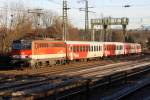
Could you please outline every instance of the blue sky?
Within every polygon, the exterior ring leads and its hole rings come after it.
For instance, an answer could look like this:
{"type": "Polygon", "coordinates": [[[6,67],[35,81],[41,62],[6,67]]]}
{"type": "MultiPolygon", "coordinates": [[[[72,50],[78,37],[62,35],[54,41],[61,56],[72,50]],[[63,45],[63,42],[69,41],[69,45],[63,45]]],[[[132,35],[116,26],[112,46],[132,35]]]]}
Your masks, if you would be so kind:
{"type": "MultiPolygon", "coordinates": [[[[130,25],[127,27],[131,28],[135,28],[139,27],[139,25],[143,24],[145,25],[150,24],[150,12],[149,14],[150,6],[150,0],[89,0],[89,6],[95,7],[89,10],[93,11],[97,13],[89,13],[89,17],[92,18],[100,18],[101,16],[108,17],[106,16],[117,17],[129,17],[130,19],[130,25]],[[122,7],[124,5],[131,5],[131,7],[130,8],[126,8],[122,7]]],[[[0,6],[2,6],[4,1],[5,2],[9,3],[12,2],[22,2],[26,5],[24,6],[27,7],[32,8],[32,7],[36,8],[38,7],[46,9],[50,9],[57,12],[61,17],[62,11],[62,0],[6,0],[0,0],[0,6]]],[[[73,9],[70,9],[68,12],[69,20],[77,27],[83,27],[84,25],[84,12],[79,11],[78,8],[83,7],[84,7],[84,2],[79,2],[81,3],[77,2],[82,0],[68,0],[68,6],[73,9]]]]}

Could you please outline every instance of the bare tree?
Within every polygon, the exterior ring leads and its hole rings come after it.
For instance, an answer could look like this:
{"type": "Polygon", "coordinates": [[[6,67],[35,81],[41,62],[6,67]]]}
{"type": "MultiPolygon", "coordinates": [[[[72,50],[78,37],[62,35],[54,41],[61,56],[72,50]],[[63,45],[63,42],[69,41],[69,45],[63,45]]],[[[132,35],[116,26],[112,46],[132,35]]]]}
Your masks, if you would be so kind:
{"type": "MultiPolygon", "coordinates": [[[[13,3],[9,4],[12,6],[5,5],[5,7],[4,9],[0,9],[0,44],[1,42],[0,48],[0,52],[9,52],[11,49],[11,45],[14,40],[23,38],[28,37],[26,33],[30,33],[34,32],[34,34],[30,34],[35,37],[36,33],[41,38],[53,38],[62,39],[63,32],[62,31],[62,22],[63,24],[61,17],[59,16],[54,12],[48,10],[41,13],[29,13],[27,8],[26,10],[23,5],[25,4],[11,2],[13,3]],[[41,33],[43,34],[38,34],[41,33]]],[[[69,23],[68,26],[68,31],[72,34],[68,34],[68,38],[69,40],[73,40],[73,38],[79,36],[76,34],[78,31],[78,29],[73,27],[73,25],[69,23]]]]}
{"type": "Polygon", "coordinates": [[[29,25],[30,27],[29,23],[30,24],[28,15],[26,11],[23,6],[24,5],[18,4],[16,4],[12,3],[11,6],[1,10],[2,11],[6,13],[4,14],[5,13],[1,13],[0,19],[1,29],[2,37],[2,41],[1,39],[2,43],[1,43],[2,45],[1,50],[2,52],[6,52],[10,51],[11,44],[13,40],[20,38],[24,35],[22,34],[25,33],[28,29],[29,31],[29,25]]]}

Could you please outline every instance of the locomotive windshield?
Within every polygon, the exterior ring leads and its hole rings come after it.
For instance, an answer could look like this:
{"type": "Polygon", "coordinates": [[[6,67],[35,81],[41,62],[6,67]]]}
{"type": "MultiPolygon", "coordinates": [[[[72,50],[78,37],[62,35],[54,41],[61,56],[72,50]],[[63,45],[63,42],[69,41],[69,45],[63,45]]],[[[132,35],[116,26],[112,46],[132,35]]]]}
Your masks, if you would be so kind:
{"type": "Polygon", "coordinates": [[[31,48],[31,43],[32,45],[31,41],[26,41],[28,40],[24,41],[26,40],[22,40],[18,41],[14,41],[12,45],[12,49],[19,50],[23,49],[24,50],[30,50],[31,48]]]}

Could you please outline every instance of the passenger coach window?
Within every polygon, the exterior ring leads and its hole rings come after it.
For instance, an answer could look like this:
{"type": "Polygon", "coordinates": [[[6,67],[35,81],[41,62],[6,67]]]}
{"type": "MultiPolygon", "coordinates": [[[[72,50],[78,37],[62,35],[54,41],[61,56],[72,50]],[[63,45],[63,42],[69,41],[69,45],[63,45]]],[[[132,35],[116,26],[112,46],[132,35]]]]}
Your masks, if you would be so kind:
{"type": "Polygon", "coordinates": [[[85,47],[84,45],[82,51],[84,52],[85,51],[85,47]]]}
{"type": "Polygon", "coordinates": [[[77,52],[77,46],[75,46],[75,52],[77,52]]]}
{"type": "Polygon", "coordinates": [[[83,46],[81,46],[81,52],[83,52],[83,46]]]}
{"type": "Polygon", "coordinates": [[[96,46],[96,51],[98,51],[98,46],[96,46]]]}
{"type": "Polygon", "coordinates": [[[70,50],[73,51],[73,47],[70,47],[70,50]]]}
{"type": "Polygon", "coordinates": [[[91,51],[93,51],[93,46],[91,46],[91,51]]]}
{"type": "Polygon", "coordinates": [[[94,50],[94,46],[92,46],[92,53],[94,50]]]}
{"type": "Polygon", "coordinates": [[[88,46],[86,46],[86,52],[88,52],[88,46]]]}
{"type": "Polygon", "coordinates": [[[90,46],[88,46],[88,50],[90,53],[90,46]]]}
{"type": "Polygon", "coordinates": [[[73,48],[73,52],[76,52],[76,49],[75,51],[76,47],[74,45],[73,48]]]}
{"type": "Polygon", "coordinates": [[[92,46],[90,46],[90,51],[92,51],[92,46]]]}
{"type": "Polygon", "coordinates": [[[79,52],[79,46],[77,46],[77,52],[79,52]]]}
{"type": "Polygon", "coordinates": [[[82,46],[80,46],[80,52],[82,52],[82,46]]]}

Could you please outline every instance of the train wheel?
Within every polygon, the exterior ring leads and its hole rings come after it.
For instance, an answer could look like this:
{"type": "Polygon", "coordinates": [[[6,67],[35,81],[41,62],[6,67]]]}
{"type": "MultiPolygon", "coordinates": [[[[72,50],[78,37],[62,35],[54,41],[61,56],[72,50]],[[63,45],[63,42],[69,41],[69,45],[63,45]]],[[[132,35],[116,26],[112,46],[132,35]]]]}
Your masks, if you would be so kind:
{"type": "Polygon", "coordinates": [[[30,65],[31,67],[29,68],[36,69],[38,68],[38,63],[37,62],[35,63],[30,65]]]}
{"type": "Polygon", "coordinates": [[[46,63],[46,66],[49,66],[50,65],[49,61],[44,62],[46,63]]]}
{"type": "Polygon", "coordinates": [[[87,59],[84,59],[84,62],[87,62],[87,59]]]}
{"type": "Polygon", "coordinates": [[[34,68],[41,68],[42,66],[42,62],[37,62],[37,66],[34,68]]]}
{"type": "Polygon", "coordinates": [[[62,65],[65,65],[66,63],[66,61],[64,60],[62,60],[62,65]]]}

